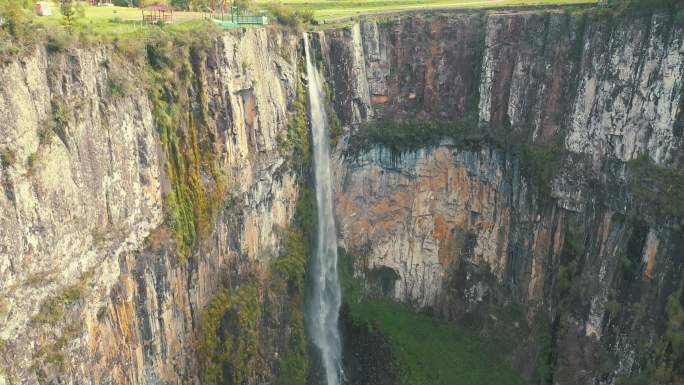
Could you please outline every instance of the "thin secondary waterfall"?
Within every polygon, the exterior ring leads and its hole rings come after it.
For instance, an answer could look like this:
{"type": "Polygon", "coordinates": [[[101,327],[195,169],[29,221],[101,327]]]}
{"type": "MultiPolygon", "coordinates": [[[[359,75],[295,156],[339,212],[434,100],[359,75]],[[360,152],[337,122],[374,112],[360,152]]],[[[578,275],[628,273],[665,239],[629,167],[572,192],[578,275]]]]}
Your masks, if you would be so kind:
{"type": "Polygon", "coordinates": [[[316,195],[318,208],[318,230],[315,252],[311,264],[312,284],[308,310],[308,320],[309,335],[312,341],[321,352],[327,385],[339,385],[341,381],[341,340],[338,325],[339,312],[341,301],[341,292],[337,268],[337,244],[333,210],[330,162],[330,146],[328,132],[328,121],[323,103],[324,97],[321,76],[311,57],[308,35],[304,34],[305,53],[313,144],[316,195]]]}

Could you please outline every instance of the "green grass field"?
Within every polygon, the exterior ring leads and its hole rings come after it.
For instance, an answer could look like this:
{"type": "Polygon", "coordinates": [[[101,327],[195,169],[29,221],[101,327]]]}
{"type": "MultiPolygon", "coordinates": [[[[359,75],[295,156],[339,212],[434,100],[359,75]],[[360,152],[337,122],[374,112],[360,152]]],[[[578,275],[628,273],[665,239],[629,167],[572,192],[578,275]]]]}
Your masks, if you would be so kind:
{"type": "Polygon", "coordinates": [[[429,316],[414,313],[402,305],[381,300],[370,300],[350,305],[350,313],[355,322],[366,323],[387,338],[396,363],[396,367],[401,369],[400,380],[401,384],[425,385],[523,385],[527,383],[502,359],[506,347],[499,341],[481,337],[475,332],[464,328],[452,322],[443,321],[429,316]]]}
{"type": "MultiPolygon", "coordinates": [[[[389,12],[426,9],[459,8],[488,8],[529,5],[553,5],[560,4],[565,5],[595,3],[597,0],[366,0],[320,0],[316,1],[304,0],[283,0],[282,4],[298,10],[311,10],[318,21],[330,21],[336,19],[389,12]]],[[[98,33],[115,35],[129,33],[141,28],[141,12],[138,8],[116,7],[99,7],[86,5],[84,9],[84,17],[79,19],[78,24],[98,33]]],[[[58,25],[61,17],[58,4],[52,3],[53,15],[48,17],[37,17],[38,23],[58,25]]],[[[179,22],[199,21],[203,19],[203,14],[198,12],[175,12],[175,19],[179,22]]],[[[256,14],[264,11],[274,0],[256,0],[257,8],[256,14]]]]}
{"type": "MultiPolygon", "coordinates": [[[[83,17],[79,17],[76,23],[78,28],[87,30],[101,36],[120,36],[140,32],[143,27],[141,22],[142,18],[141,10],[137,8],[125,7],[102,7],[83,5],[83,17]]],[[[175,12],[174,16],[177,23],[172,28],[177,29],[192,28],[198,21],[202,20],[203,14],[198,12],[175,12]]],[[[46,17],[36,17],[35,21],[41,25],[55,26],[59,25],[62,17],[60,13],[58,3],[51,3],[53,15],[46,17]]]]}
{"type": "MultiPolygon", "coordinates": [[[[597,0],[369,0],[365,1],[359,0],[320,0],[316,1],[306,0],[283,0],[282,4],[298,9],[304,9],[313,10],[316,18],[320,20],[326,20],[356,16],[368,14],[409,10],[444,8],[485,8],[530,5],[552,5],[561,4],[565,5],[595,3],[597,0]]],[[[257,5],[266,6],[272,0],[257,0],[257,5]]]]}

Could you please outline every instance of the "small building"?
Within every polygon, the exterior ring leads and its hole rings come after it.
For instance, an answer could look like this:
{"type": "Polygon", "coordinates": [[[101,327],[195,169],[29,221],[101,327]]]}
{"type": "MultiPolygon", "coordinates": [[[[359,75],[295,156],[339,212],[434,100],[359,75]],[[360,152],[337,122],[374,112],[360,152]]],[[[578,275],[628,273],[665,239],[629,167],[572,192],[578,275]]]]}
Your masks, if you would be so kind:
{"type": "Polygon", "coordinates": [[[34,6],[35,10],[37,16],[48,16],[52,15],[52,10],[49,2],[36,2],[34,6]]]}
{"type": "Polygon", "coordinates": [[[174,8],[170,6],[161,4],[159,5],[152,5],[142,8],[143,23],[147,25],[152,24],[168,24],[173,23],[173,14],[174,8]]]}

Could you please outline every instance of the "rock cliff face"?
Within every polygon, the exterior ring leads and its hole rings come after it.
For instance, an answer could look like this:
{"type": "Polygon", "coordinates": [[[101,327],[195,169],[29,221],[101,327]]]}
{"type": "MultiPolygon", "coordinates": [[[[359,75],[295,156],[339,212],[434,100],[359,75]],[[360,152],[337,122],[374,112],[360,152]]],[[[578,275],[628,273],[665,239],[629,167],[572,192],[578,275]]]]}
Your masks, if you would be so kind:
{"type": "Polygon", "coordinates": [[[656,342],[668,322],[664,304],[681,286],[683,238],[674,218],[635,214],[636,197],[628,188],[630,172],[627,162],[646,156],[655,164],[675,168],[681,166],[683,113],[684,31],[666,15],[620,18],[556,13],[510,15],[476,15],[412,17],[381,23],[370,21],[322,33],[321,40],[333,90],[333,106],[353,136],[369,126],[363,122],[380,119],[470,122],[485,139],[473,146],[446,141],[440,145],[421,148],[414,143],[384,147],[381,142],[353,156],[340,144],[336,202],[340,241],[349,254],[361,256],[358,274],[389,266],[399,276],[389,295],[419,308],[430,308],[448,318],[461,318],[487,305],[523,304],[529,321],[541,312],[551,317],[559,351],[553,362],[554,384],[610,383],[621,374],[640,370],[638,345],[656,342]],[[520,155],[506,149],[510,141],[552,149],[563,156],[548,182],[548,192],[524,169],[520,155]],[[606,352],[616,360],[610,368],[596,368],[597,356],[606,352]]]}
{"type": "Polygon", "coordinates": [[[380,24],[369,21],[348,28],[326,31],[324,35],[336,108],[341,119],[348,123],[358,123],[370,117],[394,114],[429,117],[433,119],[455,119],[476,113],[480,126],[529,134],[529,140],[548,140],[562,133],[568,150],[593,156],[598,161],[614,158],[624,161],[646,154],[660,164],[678,164],[681,155],[682,107],[682,53],[684,42],[681,25],[674,24],[670,15],[616,19],[594,15],[573,15],[558,13],[533,13],[517,15],[476,15],[420,17],[409,17],[380,24]]]}
{"type": "MultiPolygon", "coordinates": [[[[375,289],[373,270],[389,267],[399,276],[382,294],[448,318],[459,319],[472,314],[495,319],[494,310],[520,304],[527,322],[541,315],[549,317],[555,354],[550,361],[553,384],[611,383],[622,374],[639,371],[643,353],[660,339],[667,327],[666,302],[681,290],[684,240],[674,217],[645,209],[630,186],[630,162],[645,157],[660,168],[681,167],[684,124],[684,31],[667,15],[622,18],[562,13],[414,16],[380,22],[368,21],[319,33],[316,38],[330,83],[332,106],[347,130],[335,153],[336,214],[341,247],[362,259],[356,270],[375,289]],[[469,124],[481,140],[467,142],[446,139],[429,146],[411,143],[407,151],[376,143],[350,156],[349,139],[378,120],[421,120],[469,124]],[[507,142],[551,148],[561,156],[544,173],[545,158],[533,162],[508,147],[507,142]]],[[[245,384],[272,383],[278,371],[277,361],[291,329],[281,293],[267,290],[269,264],[283,251],[281,236],[294,217],[302,179],[281,139],[292,134],[292,117],[298,112],[298,37],[276,29],[251,29],[225,33],[200,41],[164,41],[146,46],[142,54],[104,44],[78,48],[44,47],[0,67],[0,210],[0,385],[22,383],[115,384],[202,383],[208,368],[201,358],[203,310],[219,293],[240,293],[243,288],[255,285],[259,304],[274,311],[256,317],[261,337],[257,357],[251,357],[245,384]],[[166,50],[177,52],[173,61],[158,52],[166,50]],[[177,131],[164,130],[170,120],[177,131]]],[[[538,342],[521,331],[520,367],[532,376],[542,352],[525,348],[538,342]]]]}
{"type": "MultiPolygon", "coordinates": [[[[190,87],[178,93],[192,98],[188,105],[192,114],[204,107],[211,148],[227,180],[225,200],[215,215],[215,224],[184,263],[174,251],[174,237],[163,216],[165,196],[172,187],[168,176],[167,155],[162,148],[148,91],[150,79],[142,72],[144,57],[131,60],[113,47],[99,46],[54,52],[43,48],[0,68],[2,181],[0,232],[0,326],[0,384],[32,383],[123,384],[198,383],[201,370],[197,357],[201,310],[221,288],[237,289],[247,281],[262,281],[269,262],[280,251],[280,229],[289,226],[298,196],[298,176],[286,166],[286,154],[279,150],[277,138],[286,126],[297,84],[296,53],[297,39],[281,30],[253,30],[225,34],[211,40],[200,54],[182,59],[192,62],[190,87]]],[[[265,358],[263,367],[256,367],[250,383],[269,382],[276,356],[265,358]]],[[[282,331],[273,329],[271,353],[276,355],[282,331]]],[[[210,188],[213,180],[203,173],[199,182],[210,188]]]]}

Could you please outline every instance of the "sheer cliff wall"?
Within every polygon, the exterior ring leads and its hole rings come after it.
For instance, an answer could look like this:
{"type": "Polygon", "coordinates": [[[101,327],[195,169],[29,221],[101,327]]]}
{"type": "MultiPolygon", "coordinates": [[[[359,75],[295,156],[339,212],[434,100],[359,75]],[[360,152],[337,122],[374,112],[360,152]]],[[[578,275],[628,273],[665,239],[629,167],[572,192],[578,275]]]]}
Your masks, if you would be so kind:
{"type": "MultiPolygon", "coordinates": [[[[653,179],[640,180],[634,164],[647,164],[655,170],[679,170],[682,158],[684,31],[669,15],[615,17],[598,14],[533,13],[490,15],[440,15],[385,21],[367,21],[320,34],[335,110],[345,126],[348,140],[338,146],[336,209],[340,240],[347,253],[358,257],[357,271],[372,289],[388,285],[372,281],[382,269],[391,268],[397,277],[388,296],[449,318],[461,319],[476,314],[484,319],[500,316],[488,306],[511,308],[510,304],[524,307],[528,322],[541,314],[548,314],[558,355],[550,359],[555,383],[577,384],[614,381],[616,376],[644,369],[643,357],[652,357],[668,324],[667,299],[681,299],[682,249],[681,214],[645,202],[634,186],[651,186],[653,179]],[[411,143],[393,131],[413,124],[428,132],[439,125],[464,127],[466,133],[437,142],[411,143]],[[365,136],[364,130],[377,130],[378,122],[385,128],[365,142],[352,139],[365,136]],[[615,363],[598,369],[599,355],[607,352],[615,363]]],[[[518,365],[531,374],[541,352],[525,350],[518,365]]],[[[670,198],[653,188],[653,202],[670,198]]]]}
{"type": "MultiPolygon", "coordinates": [[[[0,67],[0,150],[2,154],[0,208],[0,292],[0,383],[144,384],[198,383],[206,367],[199,364],[201,310],[222,288],[234,292],[246,284],[256,284],[260,301],[265,301],[262,286],[268,266],[281,249],[281,234],[293,217],[298,196],[299,176],[287,166],[287,152],[280,149],[278,137],[287,129],[297,86],[297,36],[278,30],[254,30],[205,35],[200,42],[183,38],[152,40],[135,51],[106,44],[82,47],[37,47],[33,52],[0,67]]],[[[257,360],[250,383],[270,382],[287,323],[271,319],[270,351],[257,360]]],[[[278,306],[277,298],[270,298],[272,308],[278,306]]]]}

